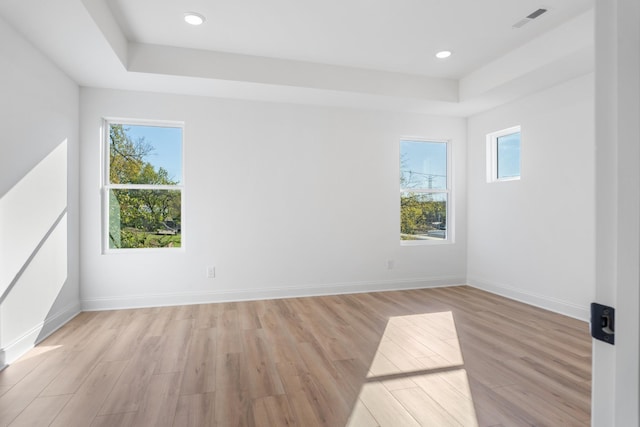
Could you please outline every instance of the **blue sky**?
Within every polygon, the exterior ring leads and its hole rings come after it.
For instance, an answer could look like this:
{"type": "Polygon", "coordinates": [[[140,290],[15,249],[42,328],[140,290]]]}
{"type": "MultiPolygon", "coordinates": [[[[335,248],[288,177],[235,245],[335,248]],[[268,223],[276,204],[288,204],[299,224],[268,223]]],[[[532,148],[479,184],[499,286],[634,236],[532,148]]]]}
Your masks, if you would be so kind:
{"type": "Polygon", "coordinates": [[[497,158],[498,178],[506,178],[520,176],[520,132],[515,133],[499,137],[497,141],[497,158]]]}
{"type": "Polygon", "coordinates": [[[401,173],[410,188],[433,189],[446,189],[446,174],[447,162],[446,143],[442,142],[430,142],[403,140],[400,147],[400,163],[401,173]]]}
{"type": "Polygon", "coordinates": [[[157,171],[160,166],[168,171],[171,180],[182,182],[182,128],[153,126],[125,125],[126,133],[136,142],[140,137],[144,137],[146,143],[150,145],[155,149],[144,159],[153,165],[157,171]]]}

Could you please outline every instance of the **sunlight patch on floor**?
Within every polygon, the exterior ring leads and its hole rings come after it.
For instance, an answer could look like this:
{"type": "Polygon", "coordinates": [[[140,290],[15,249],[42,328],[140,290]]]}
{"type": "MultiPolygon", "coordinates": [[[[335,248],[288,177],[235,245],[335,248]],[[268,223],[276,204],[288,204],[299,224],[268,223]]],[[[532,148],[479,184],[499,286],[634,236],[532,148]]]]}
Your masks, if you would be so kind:
{"type": "Polygon", "coordinates": [[[32,349],[15,362],[12,364],[15,365],[28,360],[32,358],[37,357],[49,352],[54,351],[58,349],[64,347],[61,345],[54,345],[50,346],[37,346],[32,349]]]}
{"type": "Polygon", "coordinates": [[[473,427],[478,425],[471,392],[461,352],[452,312],[442,312],[403,316],[390,318],[370,367],[367,379],[361,390],[348,422],[348,427],[389,426],[456,426],[473,427]]]}

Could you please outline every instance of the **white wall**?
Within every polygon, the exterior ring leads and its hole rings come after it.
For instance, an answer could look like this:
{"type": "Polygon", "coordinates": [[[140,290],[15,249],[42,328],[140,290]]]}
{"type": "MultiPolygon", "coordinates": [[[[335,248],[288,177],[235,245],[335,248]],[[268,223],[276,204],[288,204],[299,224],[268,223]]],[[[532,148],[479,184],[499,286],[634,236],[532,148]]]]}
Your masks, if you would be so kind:
{"type": "Polygon", "coordinates": [[[466,263],[465,119],[343,109],[82,88],[81,93],[81,185],[82,209],[81,234],[82,264],[81,273],[83,306],[87,309],[188,303],[431,286],[464,283],[466,263]],[[103,117],[176,120],[185,121],[185,211],[183,223],[186,251],[178,253],[101,254],[100,125],[103,117]],[[401,135],[451,139],[455,158],[456,243],[425,247],[401,247],[399,243],[399,186],[398,145],[401,135]],[[216,265],[216,279],[205,278],[205,266],[216,265]],[[395,269],[387,270],[387,259],[395,261],[395,269]]]}
{"type": "Polygon", "coordinates": [[[78,125],[79,87],[0,18],[0,111],[2,135],[0,142],[0,266],[0,367],[14,359],[79,312],[78,191],[78,125]]]}
{"type": "MultiPolygon", "coordinates": [[[[468,281],[471,285],[586,320],[595,291],[594,274],[595,235],[594,192],[594,75],[589,74],[515,102],[468,119],[468,281]],[[518,181],[486,183],[486,133],[521,124],[522,179],[518,181]]],[[[607,227],[605,222],[598,227],[607,227]]]]}

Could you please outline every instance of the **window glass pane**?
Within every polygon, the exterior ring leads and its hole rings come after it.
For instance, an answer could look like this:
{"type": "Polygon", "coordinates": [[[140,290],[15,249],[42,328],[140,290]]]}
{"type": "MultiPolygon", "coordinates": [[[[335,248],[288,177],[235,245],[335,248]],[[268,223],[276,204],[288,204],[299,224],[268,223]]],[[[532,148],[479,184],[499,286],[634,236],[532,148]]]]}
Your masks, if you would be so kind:
{"type": "Polygon", "coordinates": [[[109,181],[113,184],[140,184],[163,185],[178,185],[182,180],[182,128],[175,127],[148,126],[111,123],[109,127],[109,149],[110,153],[109,162],[109,181]]]}
{"type": "Polygon", "coordinates": [[[401,141],[400,152],[401,188],[408,189],[432,189],[445,190],[447,187],[447,143],[441,142],[401,141]]]}
{"type": "Polygon", "coordinates": [[[520,132],[497,137],[497,178],[500,179],[520,177],[520,132]]]}
{"type": "Polygon", "coordinates": [[[110,189],[109,194],[109,248],[144,248],[167,247],[181,247],[181,190],[147,190],[125,189],[110,189]]]}
{"type": "Polygon", "coordinates": [[[447,193],[428,193],[430,194],[407,192],[402,192],[401,197],[401,240],[439,240],[446,239],[447,233],[447,193]]]}

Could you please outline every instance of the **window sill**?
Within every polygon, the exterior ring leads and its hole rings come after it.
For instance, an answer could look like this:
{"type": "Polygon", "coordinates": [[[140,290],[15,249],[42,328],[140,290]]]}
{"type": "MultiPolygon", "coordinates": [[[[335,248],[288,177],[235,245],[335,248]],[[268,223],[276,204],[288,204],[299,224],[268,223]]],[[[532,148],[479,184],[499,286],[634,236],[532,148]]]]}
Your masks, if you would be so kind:
{"type": "Polygon", "coordinates": [[[454,242],[450,239],[426,239],[422,240],[400,240],[400,246],[425,246],[444,245],[453,244],[454,242]]]}

